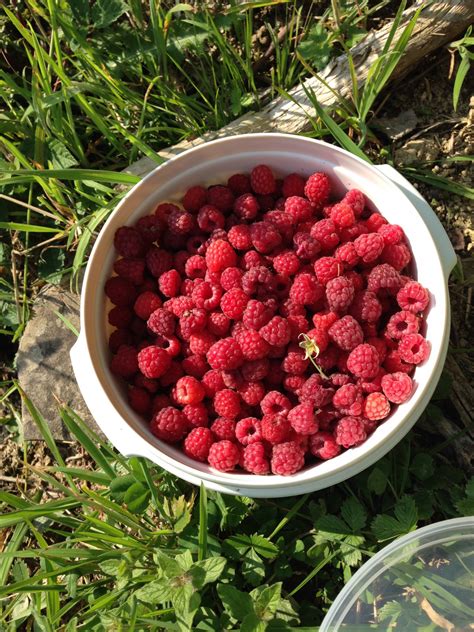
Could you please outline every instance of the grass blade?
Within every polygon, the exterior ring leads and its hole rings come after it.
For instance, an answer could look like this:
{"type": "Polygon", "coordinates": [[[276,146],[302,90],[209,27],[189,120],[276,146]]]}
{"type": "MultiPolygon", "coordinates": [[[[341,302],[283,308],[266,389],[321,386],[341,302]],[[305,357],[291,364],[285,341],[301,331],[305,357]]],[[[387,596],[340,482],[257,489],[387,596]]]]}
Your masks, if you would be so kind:
{"type": "Polygon", "coordinates": [[[199,504],[199,521],[198,544],[198,560],[201,561],[207,557],[207,548],[208,526],[208,516],[207,495],[207,491],[203,483],[201,481],[199,504]]]}

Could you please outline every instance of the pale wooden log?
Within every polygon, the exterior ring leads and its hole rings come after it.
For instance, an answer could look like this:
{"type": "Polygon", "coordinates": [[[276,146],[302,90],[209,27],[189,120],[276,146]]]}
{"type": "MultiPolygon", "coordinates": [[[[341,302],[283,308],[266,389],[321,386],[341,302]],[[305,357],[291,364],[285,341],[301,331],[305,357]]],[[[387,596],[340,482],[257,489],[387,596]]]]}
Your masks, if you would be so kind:
{"type": "MultiPolygon", "coordinates": [[[[167,159],[187,149],[213,139],[240,134],[256,132],[271,132],[300,133],[308,130],[311,126],[309,118],[315,114],[314,110],[304,88],[314,94],[321,105],[327,108],[334,106],[339,99],[338,95],[349,99],[352,92],[352,84],[347,57],[344,53],[330,62],[320,74],[322,81],[315,77],[311,77],[301,84],[288,91],[292,100],[282,97],[275,98],[259,112],[249,112],[227,125],[216,131],[211,131],[198,138],[181,142],[159,152],[160,156],[167,159]]],[[[408,44],[390,80],[397,79],[439,47],[451,41],[474,22],[474,0],[452,0],[443,2],[423,3],[427,5],[422,9],[408,44]]],[[[352,51],[359,88],[364,85],[370,68],[380,56],[393,23],[389,22],[379,30],[368,34],[352,51]]],[[[145,156],[125,170],[138,176],[144,176],[156,167],[156,163],[145,156]]],[[[417,7],[413,7],[405,11],[394,40],[396,42],[417,7]]]]}

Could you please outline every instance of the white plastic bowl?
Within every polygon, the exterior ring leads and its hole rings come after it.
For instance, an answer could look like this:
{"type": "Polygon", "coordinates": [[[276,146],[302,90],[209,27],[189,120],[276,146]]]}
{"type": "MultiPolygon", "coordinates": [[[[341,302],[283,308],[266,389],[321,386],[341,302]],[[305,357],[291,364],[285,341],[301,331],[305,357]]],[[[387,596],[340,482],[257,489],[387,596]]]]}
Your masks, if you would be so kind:
{"type": "Polygon", "coordinates": [[[353,476],[377,461],[400,441],[420,416],[434,391],[444,364],[449,336],[450,314],[447,278],[456,261],[454,251],[440,222],[425,200],[398,172],[388,166],[373,166],[341,149],[320,141],[284,134],[248,134],[210,142],[185,152],[161,165],[139,183],[123,198],[102,229],[89,258],[81,295],[81,333],[70,354],[78,385],[93,416],[104,433],[122,454],[143,456],[183,479],[221,492],[256,497],[283,497],[325,488],[353,476]],[[130,408],[123,394],[123,386],[109,371],[107,308],[103,285],[111,273],[115,254],[113,243],[114,233],[120,226],[134,223],[139,217],[151,213],[160,201],[177,199],[193,184],[223,183],[232,173],[249,172],[256,164],[266,163],[279,175],[298,172],[306,176],[318,170],[329,174],[335,193],[341,195],[349,188],[358,188],[364,192],[372,208],[377,209],[391,222],[402,226],[408,238],[416,263],[413,270],[419,281],[431,290],[431,302],[426,321],[426,336],[431,344],[431,356],[415,373],[416,390],[410,400],[401,406],[360,446],[350,449],[333,459],[307,468],[291,476],[260,476],[241,473],[222,473],[189,458],[178,448],[158,440],[149,430],[146,423],[130,408]]]}

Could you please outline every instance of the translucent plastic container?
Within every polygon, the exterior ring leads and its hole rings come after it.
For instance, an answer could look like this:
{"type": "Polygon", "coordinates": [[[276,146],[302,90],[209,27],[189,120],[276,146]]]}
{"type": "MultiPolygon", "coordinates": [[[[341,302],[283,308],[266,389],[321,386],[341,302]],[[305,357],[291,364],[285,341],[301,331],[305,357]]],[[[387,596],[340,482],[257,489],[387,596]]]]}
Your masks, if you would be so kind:
{"type": "Polygon", "coordinates": [[[474,516],[438,522],[417,530],[389,544],[366,563],[350,580],[333,603],[320,628],[320,632],[393,632],[440,632],[444,631],[459,632],[474,629],[474,516]]]}

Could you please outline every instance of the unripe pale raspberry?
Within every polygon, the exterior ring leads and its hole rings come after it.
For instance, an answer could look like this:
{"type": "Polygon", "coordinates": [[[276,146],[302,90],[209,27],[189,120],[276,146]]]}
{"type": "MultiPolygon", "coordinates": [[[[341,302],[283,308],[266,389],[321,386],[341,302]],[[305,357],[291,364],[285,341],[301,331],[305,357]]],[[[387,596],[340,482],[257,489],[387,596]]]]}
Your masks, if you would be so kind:
{"type": "Polygon", "coordinates": [[[408,400],[411,396],[413,389],[413,382],[410,376],[403,372],[397,372],[393,373],[387,374],[382,377],[381,384],[383,392],[389,401],[395,404],[401,404],[408,400]]]}
{"type": "Polygon", "coordinates": [[[390,404],[386,396],[382,393],[378,392],[374,392],[369,394],[365,400],[363,413],[366,418],[370,420],[375,420],[375,421],[383,419],[390,413],[390,404]]]}

